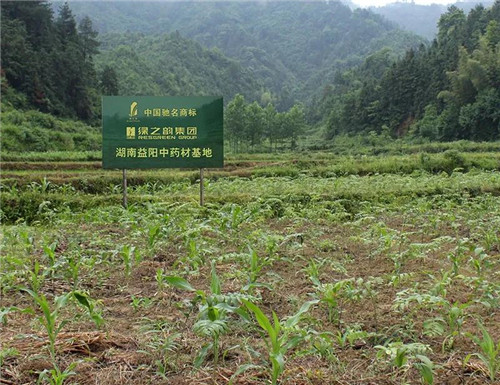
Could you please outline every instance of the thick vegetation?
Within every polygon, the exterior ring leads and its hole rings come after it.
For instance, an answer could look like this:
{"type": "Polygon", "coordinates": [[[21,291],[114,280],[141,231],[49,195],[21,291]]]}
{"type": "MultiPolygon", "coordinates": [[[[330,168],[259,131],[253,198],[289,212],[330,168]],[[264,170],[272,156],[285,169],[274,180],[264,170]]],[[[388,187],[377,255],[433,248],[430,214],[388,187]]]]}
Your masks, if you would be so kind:
{"type": "Polygon", "coordinates": [[[80,135],[85,129],[77,123],[74,129],[59,129],[60,124],[40,125],[35,112],[24,118],[17,116],[13,125],[11,108],[35,108],[44,112],[97,124],[100,113],[99,96],[103,94],[151,94],[155,95],[204,94],[223,94],[226,98],[226,139],[233,151],[262,151],[280,148],[327,148],[332,145],[323,138],[331,139],[342,134],[377,134],[383,137],[407,137],[410,141],[495,140],[500,136],[498,109],[500,102],[500,27],[499,0],[490,8],[476,7],[467,16],[455,6],[440,18],[438,36],[431,45],[409,50],[403,58],[398,58],[403,49],[416,45],[418,40],[368,11],[353,11],[339,3],[231,3],[214,5],[210,3],[183,4],[179,3],[72,3],[78,12],[89,11],[101,30],[114,26],[117,32],[98,38],[88,17],[81,17],[78,29],[68,4],[58,6],[58,16],[53,18],[51,8],[44,2],[2,2],[2,22],[5,37],[2,41],[2,101],[8,114],[3,116],[7,150],[24,149],[33,144],[32,150],[95,149],[98,142],[96,129],[89,129],[88,140],[80,135]],[[118,33],[123,26],[143,32],[118,33]],[[140,15],[149,16],[148,23],[141,22],[140,15]],[[37,128],[36,134],[25,130],[29,126],[37,128]],[[362,64],[346,71],[367,56],[362,64]],[[181,37],[179,32],[199,42],[181,37]],[[103,51],[97,54],[99,43],[103,51]]]}
{"type": "Polygon", "coordinates": [[[98,151],[101,147],[101,133],[99,128],[93,127],[80,121],[58,118],[53,115],[47,113],[43,113],[35,110],[23,111],[16,109],[10,105],[2,105],[2,159],[6,152],[22,153],[29,152],[62,151],[98,151]]]}
{"type": "MultiPolygon", "coordinates": [[[[395,22],[402,28],[411,31],[432,41],[438,32],[437,25],[440,18],[447,10],[447,6],[439,4],[421,5],[414,2],[395,2],[382,6],[369,8],[374,12],[383,16],[389,20],[395,22]]],[[[477,1],[463,1],[452,4],[467,13],[479,4],[477,1]]],[[[494,0],[480,1],[486,7],[493,6],[494,0]]]]}
{"type": "Polygon", "coordinates": [[[1,1],[2,43],[1,47],[2,87],[3,100],[19,108],[33,107],[42,111],[92,122],[97,117],[100,106],[99,94],[101,90],[93,62],[93,57],[98,51],[97,35],[89,18],[82,18],[78,26],[68,5],[62,5],[55,20],[50,6],[42,1],[25,2],[9,1],[1,1]]]}
{"type": "MultiPolygon", "coordinates": [[[[200,42],[205,47],[216,48],[239,63],[259,82],[264,85],[264,89],[254,90],[261,93],[256,100],[253,94],[244,94],[246,98],[268,104],[270,91],[272,100],[279,110],[286,110],[296,102],[309,103],[312,96],[318,93],[328,77],[332,78],[336,70],[347,68],[361,62],[364,56],[387,46],[400,54],[411,46],[415,47],[424,40],[412,34],[401,31],[378,15],[369,11],[358,9],[353,11],[339,1],[325,2],[203,2],[147,2],[141,3],[124,1],[120,2],[76,2],[71,5],[78,15],[90,15],[100,33],[123,33],[127,31],[140,32],[147,35],[157,35],[178,31],[182,35],[200,42]]],[[[126,76],[131,69],[124,69],[121,76],[126,76]]],[[[204,65],[203,70],[212,71],[211,67],[204,65]]],[[[181,59],[184,66],[190,63],[181,59]]]]}
{"type": "Polygon", "coordinates": [[[355,70],[339,75],[326,97],[326,106],[324,111],[329,112],[328,130],[331,137],[341,132],[387,131],[393,135],[402,136],[408,134],[433,140],[454,140],[458,139],[491,140],[500,137],[500,117],[497,112],[500,101],[500,2],[497,0],[491,8],[476,7],[466,16],[462,10],[452,6],[440,19],[438,36],[429,47],[422,46],[417,50],[411,50],[402,58],[391,65],[387,53],[381,52],[368,58],[364,65],[355,70]]]}
{"type": "Polygon", "coordinates": [[[264,88],[262,81],[249,70],[243,67],[238,61],[230,59],[217,50],[204,48],[197,42],[183,38],[177,33],[156,36],[147,36],[137,33],[109,34],[102,37],[102,53],[96,58],[96,63],[99,68],[112,67],[117,74],[118,86],[121,95],[222,95],[228,100],[232,98],[238,93],[245,94],[251,99],[259,98],[264,88]]]}

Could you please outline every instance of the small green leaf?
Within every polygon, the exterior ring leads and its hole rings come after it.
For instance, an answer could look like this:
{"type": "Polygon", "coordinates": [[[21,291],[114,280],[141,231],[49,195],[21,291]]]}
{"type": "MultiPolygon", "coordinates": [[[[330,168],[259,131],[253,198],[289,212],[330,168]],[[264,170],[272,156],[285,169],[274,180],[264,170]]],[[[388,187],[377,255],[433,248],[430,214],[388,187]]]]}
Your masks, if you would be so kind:
{"type": "Polygon", "coordinates": [[[194,361],[193,365],[195,369],[199,369],[205,360],[208,353],[213,347],[212,342],[208,344],[204,345],[200,351],[198,353],[194,361]]]}
{"type": "Polygon", "coordinates": [[[285,322],[285,326],[289,328],[295,326],[298,322],[303,314],[308,311],[311,306],[318,303],[320,301],[318,300],[313,300],[304,303],[296,314],[286,320],[288,321],[285,322]]]}
{"type": "Polygon", "coordinates": [[[263,330],[267,332],[271,340],[272,341],[276,341],[277,337],[276,333],[270,321],[256,305],[246,300],[242,300],[245,305],[249,310],[253,312],[255,316],[257,321],[263,330]]]}
{"type": "Polygon", "coordinates": [[[165,281],[172,286],[176,288],[193,292],[196,291],[189,283],[189,282],[182,278],[177,276],[165,276],[165,281]]]}

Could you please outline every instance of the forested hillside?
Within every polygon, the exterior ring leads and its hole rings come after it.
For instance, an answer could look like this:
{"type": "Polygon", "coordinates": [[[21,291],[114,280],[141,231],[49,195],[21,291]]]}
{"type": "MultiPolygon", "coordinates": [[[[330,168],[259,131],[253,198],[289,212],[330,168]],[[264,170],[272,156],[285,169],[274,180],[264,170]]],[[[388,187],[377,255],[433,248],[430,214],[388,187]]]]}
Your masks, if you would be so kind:
{"type": "MultiPolygon", "coordinates": [[[[424,41],[413,34],[396,29],[395,25],[370,11],[358,9],[354,11],[340,2],[228,2],[224,3],[204,2],[120,2],[72,2],[71,6],[77,16],[89,15],[106,41],[106,33],[140,32],[146,35],[160,35],[166,32],[179,31],[181,36],[196,40],[205,47],[221,49],[222,53],[237,61],[259,81],[269,90],[279,109],[288,109],[297,101],[308,104],[314,95],[319,95],[328,78],[332,80],[336,71],[344,70],[362,62],[363,57],[386,46],[400,54],[410,47],[416,47],[424,41]]],[[[246,98],[253,99],[253,94],[245,94],[246,98]]]]}
{"type": "Polygon", "coordinates": [[[437,39],[428,47],[422,45],[418,50],[409,50],[404,57],[383,70],[391,62],[387,54],[382,53],[369,57],[361,67],[338,76],[324,99],[323,111],[329,112],[328,131],[331,138],[341,132],[354,132],[383,131],[398,136],[409,134],[435,140],[454,140],[458,139],[491,140],[499,137],[500,129],[500,23],[500,1],[496,0],[492,8],[476,7],[467,15],[458,7],[451,7],[440,19],[437,39]]]}
{"type": "Polygon", "coordinates": [[[111,67],[117,72],[120,95],[223,95],[228,99],[232,98],[238,93],[242,93],[253,99],[260,97],[264,87],[261,80],[253,76],[249,70],[242,67],[236,60],[230,59],[217,50],[204,48],[197,42],[183,38],[177,33],[148,36],[138,33],[106,34],[102,39],[102,53],[97,57],[96,62],[99,68],[111,67]]]}
{"type": "Polygon", "coordinates": [[[19,108],[33,107],[41,111],[63,116],[69,116],[92,122],[97,117],[100,103],[99,95],[102,90],[99,85],[98,76],[94,68],[93,59],[98,50],[97,34],[93,29],[91,20],[84,16],[77,25],[68,4],[63,4],[55,18],[50,7],[46,2],[1,1],[1,20],[2,32],[1,47],[2,91],[3,101],[8,102],[19,108]]]}
{"type": "MultiPolygon", "coordinates": [[[[434,39],[438,30],[437,24],[442,14],[446,12],[448,6],[438,4],[422,5],[411,2],[396,2],[382,6],[369,8],[374,12],[383,16],[387,19],[396,23],[402,28],[406,30],[411,31],[430,40],[434,39]]],[[[493,4],[493,0],[486,0],[484,1],[468,1],[458,2],[453,5],[467,13],[479,4],[489,8],[493,4]]]]}
{"type": "MultiPolygon", "coordinates": [[[[68,130],[67,118],[80,120],[97,127],[100,121],[100,95],[152,95],[224,95],[226,107],[226,137],[235,151],[296,147],[305,131],[315,144],[327,145],[320,133],[330,139],[340,134],[381,134],[385,137],[423,138],[427,140],[493,140],[499,137],[500,73],[500,4],[498,0],[489,9],[478,5],[468,14],[453,6],[439,19],[437,38],[428,46],[422,38],[396,28],[395,24],[368,10],[353,10],[339,2],[199,2],[83,2],[59,3],[2,1],[2,103],[5,108],[3,134],[9,149],[46,149],[81,148],[86,125],[75,125],[76,131],[68,130]],[[15,110],[34,109],[40,111],[21,116],[15,110]],[[65,126],[64,135],[55,139],[52,134],[65,126]],[[43,138],[38,141],[30,131],[36,129],[43,138]]],[[[98,145],[97,130],[92,130],[92,148],[98,145]]]]}

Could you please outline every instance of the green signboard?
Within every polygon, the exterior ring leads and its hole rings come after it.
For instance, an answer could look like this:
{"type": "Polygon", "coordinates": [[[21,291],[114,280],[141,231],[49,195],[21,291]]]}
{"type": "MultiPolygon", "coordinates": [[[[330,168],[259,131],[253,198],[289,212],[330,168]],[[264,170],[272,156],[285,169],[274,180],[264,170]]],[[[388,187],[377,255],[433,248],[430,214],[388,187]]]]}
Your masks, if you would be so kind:
{"type": "Polygon", "coordinates": [[[104,96],[102,103],[103,135],[103,167],[124,169],[145,168],[223,168],[223,102],[221,97],[168,97],[136,96],[104,96]]]}

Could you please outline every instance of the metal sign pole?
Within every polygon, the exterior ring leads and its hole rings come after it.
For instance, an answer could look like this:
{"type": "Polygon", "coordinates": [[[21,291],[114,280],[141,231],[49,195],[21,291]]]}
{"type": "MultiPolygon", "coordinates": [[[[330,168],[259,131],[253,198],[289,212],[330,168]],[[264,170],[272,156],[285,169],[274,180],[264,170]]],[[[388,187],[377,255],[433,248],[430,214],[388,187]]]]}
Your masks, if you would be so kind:
{"type": "Polygon", "coordinates": [[[126,209],[128,205],[127,204],[127,182],[126,169],[123,169],[123,180],[122,184],[123,194],[123,207],[126,209]]]}
{"type": "Polygon", "coordinates": [[[200,168],[200,205],[203,206],[204,204],[204,169],[202,168],[200,168]]]}

